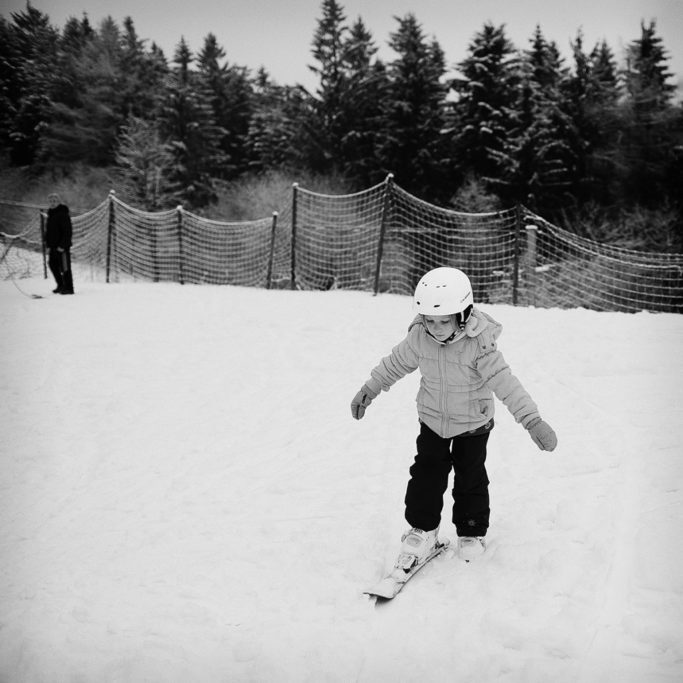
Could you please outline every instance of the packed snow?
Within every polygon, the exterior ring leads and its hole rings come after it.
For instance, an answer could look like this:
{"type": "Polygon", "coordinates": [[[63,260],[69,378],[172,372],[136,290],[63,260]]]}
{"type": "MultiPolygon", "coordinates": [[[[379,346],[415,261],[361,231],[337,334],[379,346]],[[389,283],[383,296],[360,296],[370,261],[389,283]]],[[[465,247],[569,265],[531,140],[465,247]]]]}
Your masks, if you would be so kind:
{"type": "MultiPolygon", "coordinates": [[[[169,284],[96,282],[77,271],[75,297],[51,295],[51,281],[38,279],[0,282],[0,423],[0,680],[7,683],[210,682],[591,682],[649,683],[683,681],[683,419],[683,315],[480,306],[504,325],[500,349],[560,439],[554,453],[541,452],[498,401],[488,460],[493,509],[487,554],[467,565],[449,551],[426,567],[395,600],[379,606],[362,593],[393,563],[404,530],[403,495],[415,449],[417,372],[374,400],[362,422],[351,419],[350,401],[378,360],[403,338],[413,314],[409,297],[340,291],[302,292],[169,284]]],[[[447,492],[441,535],[454,539],[447,492]]]]}

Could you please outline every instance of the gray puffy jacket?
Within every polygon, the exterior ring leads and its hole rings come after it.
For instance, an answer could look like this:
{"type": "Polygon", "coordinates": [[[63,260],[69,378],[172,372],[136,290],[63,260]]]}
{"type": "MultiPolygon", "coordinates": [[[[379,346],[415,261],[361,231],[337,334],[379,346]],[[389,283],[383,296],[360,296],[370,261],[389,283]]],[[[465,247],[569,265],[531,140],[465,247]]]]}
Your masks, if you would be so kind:
{"type": "Polygon", "coordinates": [[[428,334],[420,315],[411,323],[407,336],[371,371],[371,378],[365,383],[375,392],[386,391],[399,379],[419,368],[422,376],[417,399],[417,407],[420,420],[441,437],[451,437],[479,428],[494,417],[494,395],[504,403],[517,422],[525,426],[539,415],[537,407],[518,379],[512,373],[497,346],[496,341],[503,327],[488,315],[475,308],[462,334],[448,344],[440,343],[428,334]]]}

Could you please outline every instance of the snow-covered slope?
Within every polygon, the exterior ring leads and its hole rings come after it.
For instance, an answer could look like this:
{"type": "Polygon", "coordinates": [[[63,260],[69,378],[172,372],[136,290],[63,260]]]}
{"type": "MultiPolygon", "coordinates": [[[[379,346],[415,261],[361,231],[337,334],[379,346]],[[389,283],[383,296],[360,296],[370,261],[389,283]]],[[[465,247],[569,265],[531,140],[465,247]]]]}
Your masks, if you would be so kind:
{"type": "MultiPolygon", "coordinates": [[[[394,559],[403,529],[403,495],[418,429],[414,401],[418,377],[410,375],[374,402],[361,422],[351,420],[349,402],[374,365],[402,337],[412,316],[409,297],[347,292],[292,292],[224,287],[78,282],[76,297],[52,296],[48,280],[21,281],[24,291],[45,294],[42,300],[27,299],[9,282],[0,283],[0,680],[10,682],[365,681],[646,682],[683,680],[683,597],[682,494],[683,316],[481,307],[505,325],[499,347],[560,438],[556,452],[542,453],[500,404],[488,450],[493,510],[488,553],[479,561],[465,565],[451,554],[434,561],[391,603],[377,608],[362,592],[394,559]]],[[[455,537],[446,514],[441,535],[455,537]]]]}

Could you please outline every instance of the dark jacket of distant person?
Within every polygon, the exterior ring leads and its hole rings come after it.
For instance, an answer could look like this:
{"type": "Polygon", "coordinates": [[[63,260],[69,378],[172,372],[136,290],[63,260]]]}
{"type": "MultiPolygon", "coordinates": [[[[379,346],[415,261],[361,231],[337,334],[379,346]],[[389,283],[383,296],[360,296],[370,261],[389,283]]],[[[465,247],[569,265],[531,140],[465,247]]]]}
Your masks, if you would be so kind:
{"type": "Polygon", "coordinates": [[[48,209],[47,214],[45,240],[46,246],[50,249],[60,249],[67,250],[71,248],[72,242],[72,225],[68,207],[62,203],[56,206],[48,209]]]}

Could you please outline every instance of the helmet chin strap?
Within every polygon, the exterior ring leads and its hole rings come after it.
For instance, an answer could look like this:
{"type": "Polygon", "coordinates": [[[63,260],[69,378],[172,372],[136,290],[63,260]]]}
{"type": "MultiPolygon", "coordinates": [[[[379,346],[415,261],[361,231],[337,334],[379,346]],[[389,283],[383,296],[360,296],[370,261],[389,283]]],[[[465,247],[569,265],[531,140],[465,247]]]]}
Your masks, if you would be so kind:
{"type": "Polygon", "coordinates": [[[464,327],[454,330],[452,334],[448,338],[441,340],[434,336],[425,325],[425,330],[429,336],[430,336],[438,343],[444,345],[448,344],[464,335],[464,327]]]}
{"type": "Polygon", "coordinates": [[[441,340],[431,333],[426,324],[424,326],[427,333],[430,336],[437,342],[444,345],[448,344],[463,336],[465,333],[465,328],[474,307],[470,304],[465,310],[459,313],[451,314],[451,318],[454,328],[454,330],[448,338],[441,340]]]}
{"type": "Polygon", "coordinates": [[[473,307],[471,303],[465,310],[459,313],[454,314],[455,321],[460,330],[464,330],[467,323],[471,315],[473,307]]]}

